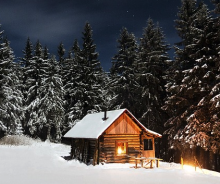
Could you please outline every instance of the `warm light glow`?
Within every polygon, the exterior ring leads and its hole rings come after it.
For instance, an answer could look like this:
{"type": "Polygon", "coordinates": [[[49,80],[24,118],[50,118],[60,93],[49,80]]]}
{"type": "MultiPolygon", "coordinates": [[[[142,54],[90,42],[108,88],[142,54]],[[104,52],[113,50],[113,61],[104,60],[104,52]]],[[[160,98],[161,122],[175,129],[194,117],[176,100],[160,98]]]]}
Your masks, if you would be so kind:
{"type": "Polygon", "coordinates": [[[183,165],[183,170],[187,171],[188,172],[196,172],[200,173],[207,174],[220,177],[220,173],[218,173],[218,172],[205,169],[201,169],[198,167],[197,166],[195,171],[195,166],[191,165],[183,165]]]}
{"type": "Polygon", "coordinates": [[[121,147],[118,147],[118,154],[121,154],[122,152],[122,151],[121,147]]]}
{"type": "Polygon", "coordinates": [[[117,155],[122,156],[122,155],[126,155],[127,153],[127,142],[118,141],[116,144],[116,147],[117,155]]]}
{"type": "Polygon", "coordinates": [[[189,172],[195,171],[195,166],[185,165],[183,165],[183,169],[189,172]]]}

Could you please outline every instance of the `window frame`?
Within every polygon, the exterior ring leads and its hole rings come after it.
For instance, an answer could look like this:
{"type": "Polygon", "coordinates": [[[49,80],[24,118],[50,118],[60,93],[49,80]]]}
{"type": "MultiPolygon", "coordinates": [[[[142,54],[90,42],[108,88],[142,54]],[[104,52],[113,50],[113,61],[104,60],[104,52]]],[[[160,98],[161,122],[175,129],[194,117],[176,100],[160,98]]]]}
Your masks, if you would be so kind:
{"type": "Polygon", "coordinates": [[[116,140],[115,143],[115,152],[116,156],[124,156],[128,155],[128,140],[116,140]],[[126,152],[121,154],[118,153],[118,143],[124,143],[126,148],[126,152]]]}
{"type": "Polygon", "coordinates": [[[154,150],[153,141],[153,139],[151,138],[149,139],[144,139],[144,151],[150,151],[154,150]],[[145,141],[149,141],[148,143],[148,145],[150,141],[150,144],[152,145],[148,146],[148,147],[152,148],[150,149],[146,148],[147,146],[145,146],[145,141]]]}

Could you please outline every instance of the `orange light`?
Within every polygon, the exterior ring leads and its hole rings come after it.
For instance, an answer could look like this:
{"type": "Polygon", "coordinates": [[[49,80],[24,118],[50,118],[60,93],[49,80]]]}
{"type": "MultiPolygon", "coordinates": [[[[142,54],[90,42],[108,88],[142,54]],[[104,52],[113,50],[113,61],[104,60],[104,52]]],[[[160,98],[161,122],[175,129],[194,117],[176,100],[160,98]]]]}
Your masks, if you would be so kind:
{"type": "Polygon", "coordinates": [[[195,171],[195,167],[190,165],[183,165],[183,169],[189,172],[195,171]]]}
{"type": "Polygon", "coordinates": [[[118,148],[118,154],[121,154],[122,152],[122,150],[120,146],[118,148]]]}
{"type": "Polygon", "coordinates": [[[128,154],[127,153],[127,143],[125,142],[117,142],[116,149],[117,155],[121,155],[120,156],[128,154]]]}

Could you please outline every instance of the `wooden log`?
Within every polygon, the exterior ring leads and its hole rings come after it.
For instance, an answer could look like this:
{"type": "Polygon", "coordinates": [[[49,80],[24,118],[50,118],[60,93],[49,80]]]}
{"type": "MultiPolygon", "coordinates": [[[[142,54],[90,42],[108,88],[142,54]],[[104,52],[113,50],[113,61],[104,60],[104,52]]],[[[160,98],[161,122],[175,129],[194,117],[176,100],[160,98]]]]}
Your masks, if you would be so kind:
{"type": "Polygon", "coordinates": [[[83,155],[83,162],[87,164],[88,160],[88,140],[84,140],[84,144],[83,155]]]}
{"type": "Polygon", "coordinates": [[[81,148],[80,150],[81,154],[81,160],[83,163],[84,155],[84,149],[85,143],[85,139],[81,139],[81,146],[80,144],[81,148]]]}
{"type": "Polygon", "coordinates": [[[102,138],[112,138],[125,137],[140,137],[138,133],[138,135],[136,134],[106,134],[102,136],[104,137],[102,138]]]}
{"type": "Polygon", "coordinates": [[[95,150],[94,151],[93,163],[94,167],[97,163],[98,155],[98,139],[96,142],[95,150]]]}
{"type": "Polygon", "coordinates": [[[181,156],[181,167],[183,170],[183,158],[181,156]]]}
{"type": "Polygon", "coordinates": [[[156,167],[159,168],[159,160],[157,158],[156,163],[156,167]]]}
{"type": "Polygon", "coordinates": [[[103,139],[101,143],[100,141],[100,152],[101,150],[100,156],[100,160],[106,160],[107,163],[112,162],[118,162],[120,161],[126,163],[130,162],[134,163],[135,160],[131,158],[127,158],[127,156],[121,156],[117,155],[116,150],[116,142],[119,141],[126,141],[127,143],[127,145],[128,155],[134,157],[140,154],[141,152],[141,148],[144,147],[140,145],[141,138],[140,135],[127,134],[123,135],[117,134],[112,135],[110,134],[106,134],[102,136],[103,139]]]}
{"type": "Polygon", "coordinates": [[[119,136],[106,137],[105,136],[103,141],[110,141],[116,139],[114,140],[123,139],[121,140],[125,139],[129,139],[127,140],[134,139],[135,140],[140,138],[137,136],[123,136],[125,135],[121,136],[117,135],[119,136]]]}

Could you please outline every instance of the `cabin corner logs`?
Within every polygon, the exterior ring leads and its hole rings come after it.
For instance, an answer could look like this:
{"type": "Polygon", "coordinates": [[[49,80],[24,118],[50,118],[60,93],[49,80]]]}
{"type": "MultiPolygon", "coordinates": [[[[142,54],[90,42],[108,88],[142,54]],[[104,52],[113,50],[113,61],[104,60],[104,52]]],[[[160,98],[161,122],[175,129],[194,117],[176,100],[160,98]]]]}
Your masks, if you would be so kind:
{"type": "Polygon", "coordinates": [[[141,157],[139,156],[148,157],[155,157],[155,151],[154,140],[155,136],[143,130],[144,129],[136,124],[134,119],[128,115],[128,114],[124,113],[120,116],[100,135],[98,139],[92,139],[82,138],[72,139],[71,146],[71,158],[77,159],[85,163],[91,163],[94,165],[101,163],[135,163],[135,157],[141,157]]]}

